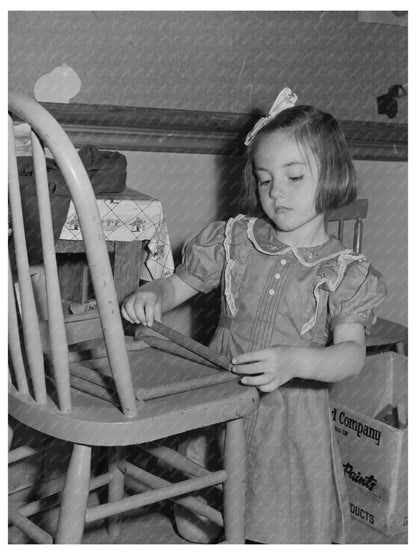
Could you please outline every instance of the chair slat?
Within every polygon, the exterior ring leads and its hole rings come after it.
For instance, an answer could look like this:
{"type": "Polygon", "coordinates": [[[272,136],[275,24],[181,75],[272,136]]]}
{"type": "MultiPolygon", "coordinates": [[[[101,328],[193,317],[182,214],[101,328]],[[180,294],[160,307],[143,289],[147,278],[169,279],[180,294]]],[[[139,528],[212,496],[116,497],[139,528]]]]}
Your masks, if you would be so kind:
{"type": "MultiPolygon", "coordinates": [[[[232,364],[227,358],[214,350],[171,328],[155,320],[152,325],[151,329],[164,336],[175,343],[217,366],[228,371],[232,371],[232,364]]],[[[142,324],[138,330],[143,330],[143,333],[146,333],[146,329],[142,324]]]]}
{"type": "Polygon", "coordinates": [[[9,156],[8,160],[9,170],[9,201],[11,210],[14,242],[22,315],[23,338],[33,386],[35,401],[42,404],[46,403],[46,391],[43,354],[41,344],[39,325],[30,274],[22,209],[15,149],[13,122],[9,116],[9,156]]]}
{"type": "Polygon", "coordinates": [[[213,374],[201,377],[162,385],[153,387],[141,387],[136,390],[136,399],[144,401],[159,398],[165,396],[188,391],[212,385],[229,382],[238,379],[238,376],[230,372],[218,372],[217,374],[213,374]]]}
{"type": "Polygon", "coordinates": [[[14,286],[9,262],[8,297],[8,342],[10,355],[17,387],[20,393],[27,394],[30,392],[29,391],[21,345],[16,304],[14,294],[14,286]]]}
{"type": "Polygon", "coordinates": [[[115,396],[106,388],[99,385],[83,379],[73,375],[70,375],[70,382],[71,386],[79,391],[98,398],[108,402],[114,404],[116,400],[115,396]]]}
{"type": "Polygon", "coordinates": [[[326,220],[328,221],[349,220],[353,220],[359,218],[364,219],[367,217],[368,209],[368,199],[363,198],[359,198],[349,204],[331,211],[326,215],[326,220]]]}
{"type": "Polygon", "coordinates": [[[71,412],[71,403],[69,373],[68,348],[65,330],[64,318],[62,308],[57,266],[54,248],[54,239],[45,156],[44,151],[36,134],[31,130],[31,137],[39,215],[42,244],[43,262],[45,271],[47,304],[48,308],[48,323],[50,346],[50,357],[56,382],[59,409],[63,412],[71,412]]]}

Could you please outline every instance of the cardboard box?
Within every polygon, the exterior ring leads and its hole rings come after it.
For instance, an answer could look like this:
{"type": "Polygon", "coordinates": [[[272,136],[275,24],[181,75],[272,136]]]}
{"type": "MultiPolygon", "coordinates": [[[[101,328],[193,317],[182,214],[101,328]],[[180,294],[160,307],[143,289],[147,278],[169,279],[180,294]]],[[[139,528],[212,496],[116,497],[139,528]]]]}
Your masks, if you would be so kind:
{"type": "Polygon", "coordinates": [[[392,352],[368,357],[364,368],[358,376],[346,379],[332,386],[330,392],[332,420],[340,448],[348,492],[352,517],[386,535],[392,535],[405,531],[408,523],[408,504],[407,500],[408,472],[407,456],[408,450],[408,440],[407,427],[396,428],[375,418],[388,405],[399,406],[407,412],[407,391],[408,387],[407,358],[392,352]]]}

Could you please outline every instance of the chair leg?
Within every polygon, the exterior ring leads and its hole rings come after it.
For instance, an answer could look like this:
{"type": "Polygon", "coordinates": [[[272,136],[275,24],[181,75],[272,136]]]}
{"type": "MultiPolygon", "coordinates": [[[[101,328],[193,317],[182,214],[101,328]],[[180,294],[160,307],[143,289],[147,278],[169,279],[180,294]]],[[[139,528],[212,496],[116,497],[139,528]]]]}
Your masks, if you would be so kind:
{"type": "MultiPolygon", "coordinates": [[[[108,471],[113,475],[112,480],[109,484],[108,489],[108,502],[120,501],[124,495],[124,473],[119,469],[118,464],[123,458],[125,450],[120,447],[108,449],[108,471]]],[[[117,537],[121,535],[122,523],[122,519],[121,515],[116,515],[108,518],[108,532],[111,538],[117,537]]]]}
{"type": "Polygon", "coordinates": [[[224,453],[224,464],[227,475],[227,479],[224,483],[224,516],[225,538],[226,542],[233,544],[245,544],[244,524],[245,516],[245,491],[246,469],[246,459],[245,440],[243,422],[242,418],[227,423],[226,430],[224,453]]]}
{"type": "Polygon", "coordinates": [[[66,477],[61,503],[56,536],[55,543],[61,544],[74,543],[72,544],[81,543],[85,524],[85,519],[89,490],[91,459],[91,447],[83,445],[74,444],[73,450],[66,477]]]}
{"type": "Polygon", "coordinates": [[[398,342],[396,345],[396,349],[397,353],[403,356],[406,356],[405,346],[405,342],[398,342]]]}

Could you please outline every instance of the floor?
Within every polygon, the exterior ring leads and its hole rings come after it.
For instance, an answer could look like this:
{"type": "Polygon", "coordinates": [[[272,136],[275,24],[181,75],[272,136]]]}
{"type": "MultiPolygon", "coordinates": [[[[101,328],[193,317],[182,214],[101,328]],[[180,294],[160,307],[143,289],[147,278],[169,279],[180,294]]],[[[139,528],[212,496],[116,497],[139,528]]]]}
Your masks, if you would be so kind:
{"type": "MultiPolygon", "coordinates": [[[[99,522],[87,527],[83,540],[84,544],[189,544],[177,534],[174,527],[170,508],[160,504],[139,510],[124,516],[122,534],[119,538],[109,538],[104,522],[99,522]]],[[[390,537],[385,536],[353,519],[352,524],[350,544],[407,544],[407,532],[390,537]]],[[[27,538],[13,526],[9,528],[9,544],[15,544],[27,543],[27,538]]],[[[46,523],[42,522],[46,530],[52,532],[56,524],[56,510],[51,510],[46,523]]]]}

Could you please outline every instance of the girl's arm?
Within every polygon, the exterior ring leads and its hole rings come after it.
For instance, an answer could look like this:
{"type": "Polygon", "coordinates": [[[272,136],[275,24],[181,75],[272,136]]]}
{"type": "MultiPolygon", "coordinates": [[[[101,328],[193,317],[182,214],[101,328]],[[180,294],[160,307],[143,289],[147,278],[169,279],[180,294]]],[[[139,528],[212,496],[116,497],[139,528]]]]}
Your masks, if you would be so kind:
{"type": "Polygon", "coordinates": [[[140,323],[148,326],[152,326],[154,319],[160,322],[162,313],[169,311],[192,297],[199,292],[187,284],[174,274],[167,278],[163,278],[152,281],[140,287],[125,299],[121,309],[121,313],[124,318],[131,323],[138,324],[140,323]]]}
{"type": "Polygon", "coordinates": [[[364,364],[366,353],[366,344],[364,330],[362,324],[340,324],[334,328],[334,344],[325,348],[310,348],[286,346],[276,346],[239,355],[232,360],[232,364],[235,365],[234,372],[243,376],[242,383],[257,386],[260,391],[271,392],[294,377],[329,382],[335,382],[359,373],[364,364]]]}

